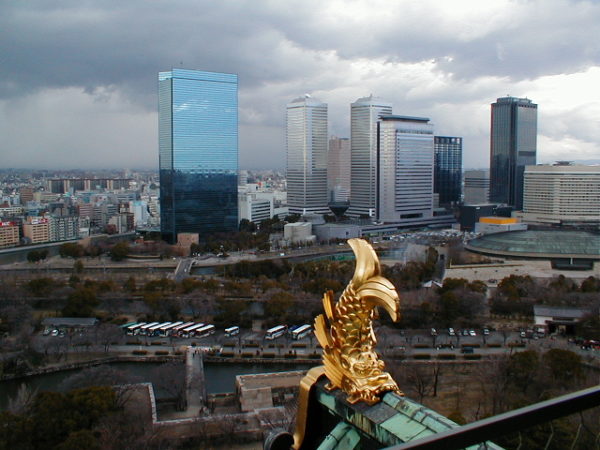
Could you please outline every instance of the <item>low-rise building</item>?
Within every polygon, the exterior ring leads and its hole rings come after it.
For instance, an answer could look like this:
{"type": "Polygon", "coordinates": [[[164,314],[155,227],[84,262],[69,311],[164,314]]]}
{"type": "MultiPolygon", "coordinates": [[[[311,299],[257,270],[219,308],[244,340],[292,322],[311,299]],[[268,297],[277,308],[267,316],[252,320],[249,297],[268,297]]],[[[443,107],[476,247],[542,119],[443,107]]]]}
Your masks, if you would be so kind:
{"type": "Polygon", "coordinates": [[[558,307],[539,305],[534,305],[534,318],[536,327],[544,327],[549,333],[558,332],[569,334],[574,334],[576,323],[581,321],[583,317],[592,313],[592,310],[588,308],[578,308],[558,307]]]}
{"type": "Polygon", "coordinates": [[[23,225],[23,236],[29,240],[29,243],[33,244],[49,242],[50,240],[50,228],[49,219],[41,217],[28,217],[26,222],[23,225]]]}
{"type": "Polygon", "coordinates": [[[313,241],[315,240],[315,236],[312,233],[312,223],[308,222],[297,222],[285,224],[284,229],[284,239],[291,243],[297,243],[313,241]]]}
{"type": "Polygon", "coordinates": [[[13,247],[19,244],[19,227],[18,223],[10,221],[4,221],[0,223],[0,248],[4,248],[13,247]]]}
{"type": "Polygon", "coordinates": [[[481,217],[478,223],[475,224],[475,232],[483,234],[499,233],[501,232],[512,231],[527,230],[527,225],[520,222],[517,218],[512,218],[492,216],[493,217],[481,217]]]}

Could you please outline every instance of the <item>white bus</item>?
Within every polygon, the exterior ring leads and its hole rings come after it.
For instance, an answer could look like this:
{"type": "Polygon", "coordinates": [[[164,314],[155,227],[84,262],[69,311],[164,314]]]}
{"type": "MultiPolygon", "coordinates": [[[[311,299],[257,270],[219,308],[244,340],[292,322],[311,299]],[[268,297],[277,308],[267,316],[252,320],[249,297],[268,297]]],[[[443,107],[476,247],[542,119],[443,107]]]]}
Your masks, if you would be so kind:
{"type": "Polygon", "coordinates": [[[172,329],[178,325],[183,324],[182,320],[177,322],[174,322],[159,328],[159,333],[157,333],[161,336],[169,336],[171,332],[172,329]]]}
{"type": "Polygon", "coordinates": [[[207,325],[193,331],[193,336],[200,338],[206,337],[211,335],[215,333],[216,330],[214,325],[207,325]]]}
{"type": "Polygon", "coordinates": [[[287,328],[285,325],[281,325],[269,329],[267,330],[265,335],[265,339],[269,340],[273,340],[282,336],[285,334],[287,328]]]}
{"type": "Polygon", "coordinates": [[[162,322],[164,323],[159,323],[147,329],[147,335],[150,336],[157,336],[159,333],[159,329],[164,326],[169,324],[172,322],[162,322]]]}
{"type": "Polygon", "coordinates": [[[141,328],[140,326],[139,333],[141,335],[147,335],[148,331],[148,329],[159,324],[159,322],[153,322],[145,324],[141,328]]]}
{"type": "Polygon", "coordinates": [[[136,323],[127,327],[126,332],[128,336],[136,335],[139,333],[139,329],[147,323],[145,322],[139,322],[141,323],[136,323]]]}
{"type": "Polygon", "coordinates": [[[224,330],[225,336],[226,337],[230,337],[235,336],[239,334],[240,330],[239,326],[234,326],[227,328],[224,330]]]}
{"type": "Polygon", "coordinates": [[[194,325],[194,322],[187,322],[179,325],[178,325],[171,330],[170,329],[170,334],[174,336],[175,337],[179,337],[180,332],[184,329],[190,326],[194,325]]]}
{"type": "Polygon", "coordinates": [[[198,323],[184,329],[180,331],[180,332],[179,336],[183,338],[188,338],[194,336],[194,332],[198,329],[203,327],[205,325],[202,323],[198,323]]]}
{"type": "Polygon", "coordinates": [[[292,339],[297,340],[301,339],[307,336],[312,332],[312,328],[311,325],[306,324],[299,327],[292,331],[292,339]]]}

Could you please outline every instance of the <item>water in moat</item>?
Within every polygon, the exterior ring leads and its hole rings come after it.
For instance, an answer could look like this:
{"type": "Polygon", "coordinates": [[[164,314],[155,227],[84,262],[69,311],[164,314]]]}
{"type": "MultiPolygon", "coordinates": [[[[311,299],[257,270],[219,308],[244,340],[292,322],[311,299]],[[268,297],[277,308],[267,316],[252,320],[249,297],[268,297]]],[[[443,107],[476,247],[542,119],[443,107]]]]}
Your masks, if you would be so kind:
{"type": "MultiPolygon", "coordinates": [[[[235,375],[278,372],[309,369],[311,366],[307,364],[277,364],[273,363],[255,364],[246,364],[228,363],[224,364],[210,363],[205,363],[206,390],[208,394],[231,392],[235,392],[235,375]]],[[[6,409],[9,398],[15,395],[20,385],[24,384],[30,389],[35,389],[39,392],[46,391],[60,391],[65,389],[64,381],[83,369],[75,369],[33,376],[25,378],[0,382],[0,411],[6,409]]],[[[153,382],[154,369],[162,363],[148,362],[118,362],[110,365],[119,370],[128,372],[141,382],[153,382]]],[[[155,388],[155,394],[159,399],[166,394],[155,388]]]]}

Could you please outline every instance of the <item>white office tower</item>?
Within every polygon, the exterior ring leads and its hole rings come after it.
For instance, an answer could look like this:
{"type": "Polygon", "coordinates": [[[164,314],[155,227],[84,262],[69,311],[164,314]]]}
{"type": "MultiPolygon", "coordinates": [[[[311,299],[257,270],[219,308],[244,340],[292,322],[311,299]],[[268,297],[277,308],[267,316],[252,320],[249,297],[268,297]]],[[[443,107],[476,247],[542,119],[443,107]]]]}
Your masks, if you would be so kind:
{"type": "Polygon", "coordinates": [[[358,217],[363,216],[375,217],[376,203],[377,146],[377,123],[381,115],[392,115],[392,104],[371,95],[368,97],[360,98],[351,104],[351,174],[350,207],[346,215],[358,217]]]}
{"type": "Polygon", "coordinates": [[[379,124],[379,158],[377,220],[384,222],[398,222],[433,218],[434,130],[428,118],[390,115],[381,117],[379,124]]]}
{"type": "Polygon", "coordinates": [[[524,222],[536,224],[551,225],[582,226],[598,227],[600,223],[600,166],[572,165],[566,162],[560,162],[554,165],[548,165],[526,166],[524,173],[524,197],[523,211],[514,214],[524,222]]]}
{"type": "Polygon", "coordinates": [[[264,220],[272,218],[274,209],[273,204],[273,196],[272,192],[268,197],[261,197],[256,193],[246,193],[238,193],[238,205],[239,209],[238,213],[240,220],[245,219],[256,224],[260,224],[264,220]]]}
{"type": "Polygon", "coordinates": [[[347,138],[340,138],[333,136],[329,139],[328,170],[328,180],[329,202],[348,202],[350,194],[350,140],[347,138]]]}
{"type": "Polygon", "coordinates": [[[328,129],[327,122],[328,108],[326,104],[319,101],[307,95],[295,99],[287,105],[287,128],[286,139],[287,161],[287,200],[290,214],[306,214],[311,213],[324,214],[328,213],[327,179],[328,145],[328,129]]]}

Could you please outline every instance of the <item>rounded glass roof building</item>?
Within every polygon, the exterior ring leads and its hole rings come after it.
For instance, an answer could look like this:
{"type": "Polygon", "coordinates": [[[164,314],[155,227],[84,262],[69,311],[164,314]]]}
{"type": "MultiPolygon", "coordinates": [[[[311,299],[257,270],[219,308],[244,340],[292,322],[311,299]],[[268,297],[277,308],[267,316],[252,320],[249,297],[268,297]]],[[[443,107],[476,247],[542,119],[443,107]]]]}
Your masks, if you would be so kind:
{"type": "Polygon", "coordinates": [[[514,231],[490,234],[468,241],[464,248],[471,251],[488,255],[521,258],[564,259],[571,259],[600,260],[600,235],[582,231],[546,230],[527,230],[523,231],[514,231]]]}

